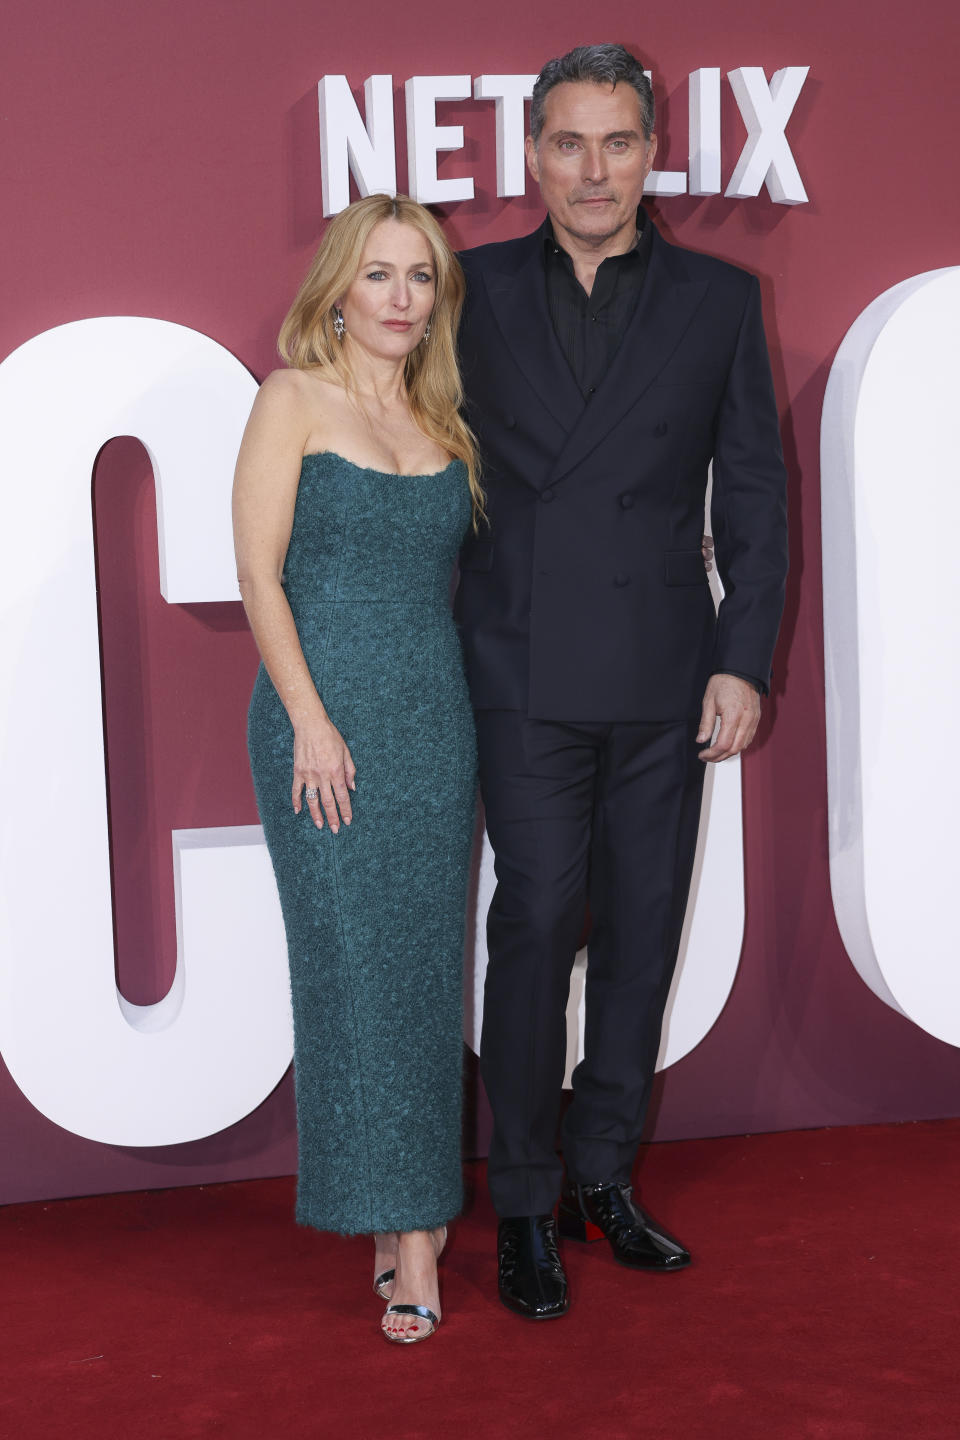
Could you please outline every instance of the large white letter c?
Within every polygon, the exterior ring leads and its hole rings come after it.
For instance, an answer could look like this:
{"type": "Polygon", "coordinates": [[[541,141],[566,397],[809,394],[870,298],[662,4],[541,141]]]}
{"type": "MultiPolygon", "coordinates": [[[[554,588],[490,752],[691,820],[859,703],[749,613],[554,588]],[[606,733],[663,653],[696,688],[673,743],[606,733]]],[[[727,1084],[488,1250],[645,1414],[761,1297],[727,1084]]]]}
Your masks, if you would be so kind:
{"type": "Polygon", "coordinates": [[[90,476],[100,446],[118,434],[138,437],[151,456],[157,488],[162,594],[172,604],[238,599],[230,536],[229,499],[232,464],[257,385],[241,364],[212,339],[177,324],[142,318],[100,318],[57,327],[27,342],[0,364],[0,474],[3,480],[3,523],[0,527],[0,794],[0,1049],[14,1079],[35,1107],[62,1127],[95,1140],[128,1145],[161,1145],[203,1137],[238,1121],[269,1094],[291,1059],[291,1027],[283,932],[275,886],[259,827],[174,832],[179,945],[176,978],[169,994],[155,1006],[130,1006],[115,985],[90,476]]]}

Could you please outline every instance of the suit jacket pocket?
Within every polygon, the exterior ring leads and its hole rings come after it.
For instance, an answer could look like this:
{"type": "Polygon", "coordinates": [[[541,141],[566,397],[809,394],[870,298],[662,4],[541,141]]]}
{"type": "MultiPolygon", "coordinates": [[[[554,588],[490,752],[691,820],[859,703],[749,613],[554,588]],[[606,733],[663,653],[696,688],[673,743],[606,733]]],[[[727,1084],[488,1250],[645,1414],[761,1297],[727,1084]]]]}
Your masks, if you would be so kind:
{"type": "Polygon", "coordinates": [[[665,552],[665,583],[670,586],[704,585],[708,583],[706,570],[702,552],[698,549],[669,552],[665,552]]]}
{"type": "Polygon", "coordinates": [[[482,572],[489,572],[493,566],[494,541],[471,535],[463,545],[459,559],[459,566],[461,571],[482,572]]]}

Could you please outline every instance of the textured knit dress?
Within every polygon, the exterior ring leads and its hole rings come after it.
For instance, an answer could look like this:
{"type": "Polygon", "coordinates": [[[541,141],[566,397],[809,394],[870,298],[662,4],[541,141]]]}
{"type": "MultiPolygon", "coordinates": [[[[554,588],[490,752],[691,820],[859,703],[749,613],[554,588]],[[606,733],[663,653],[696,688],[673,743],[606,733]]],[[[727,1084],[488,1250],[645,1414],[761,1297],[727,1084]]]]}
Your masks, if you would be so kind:
{"type": "Polygon", "coordinates": [[[461,1205],[460,1145],[463,935],[476,791],[475,740],[459,642],[449,609],[450,576],[459,546],[471,519],[466,467],[456,460],[436,474],[401,476],[358,467],[329,451],[304,456],[283,582],[307,663],[325,708],[351,751],[357,770],[352,825],[317,830],[306,807],[296,816],[291,806],[293,731],[285,710],[263,666],[257,676],[249,713],[248,741],[258,806],[277,880],[286,929],[293,1001],[299,1162],[297,1220],[319,1228],[347,1233],[434,1228],[453,1217],[461,1205]]]}

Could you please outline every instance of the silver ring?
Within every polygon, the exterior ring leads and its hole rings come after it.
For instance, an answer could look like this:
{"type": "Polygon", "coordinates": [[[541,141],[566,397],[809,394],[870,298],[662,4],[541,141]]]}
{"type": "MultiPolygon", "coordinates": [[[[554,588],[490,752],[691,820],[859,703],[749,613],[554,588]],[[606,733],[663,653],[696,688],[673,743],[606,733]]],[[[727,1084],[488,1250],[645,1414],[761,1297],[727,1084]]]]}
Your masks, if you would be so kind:
{"type": "Polygon", "coordinates": [[[308,787],[305,790],[305,797],[308,801],[317,799],[320,791],[316,788],[308,787]]]}

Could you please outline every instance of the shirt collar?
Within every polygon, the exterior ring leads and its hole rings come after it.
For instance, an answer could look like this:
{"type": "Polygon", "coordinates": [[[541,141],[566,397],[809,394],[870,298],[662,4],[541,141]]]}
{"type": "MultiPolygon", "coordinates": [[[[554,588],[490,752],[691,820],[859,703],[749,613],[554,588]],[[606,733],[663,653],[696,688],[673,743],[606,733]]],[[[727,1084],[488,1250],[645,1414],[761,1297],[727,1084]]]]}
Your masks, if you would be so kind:
{"type": "MultiPolygon", "coordinates": [[[[642,206],[637,210],[637,233],[633,244],[628,251],[605,258],[619,260],[627,260],[627,257],[636,257],[647,239],[651,226],[647,215],[642,206]]],[[[549,212],[541,227],[543,250],[545,258],[556,256],[571,259],[556,239],[549,212]]]]}

